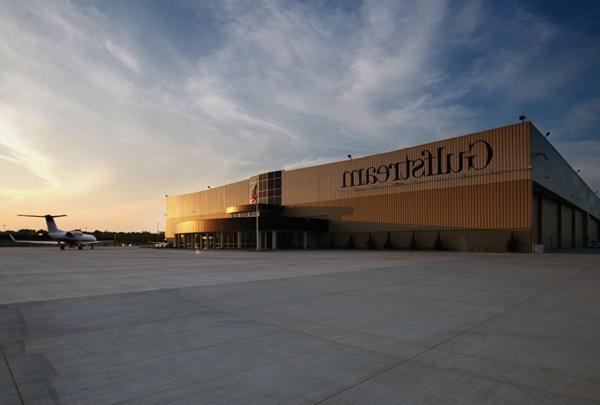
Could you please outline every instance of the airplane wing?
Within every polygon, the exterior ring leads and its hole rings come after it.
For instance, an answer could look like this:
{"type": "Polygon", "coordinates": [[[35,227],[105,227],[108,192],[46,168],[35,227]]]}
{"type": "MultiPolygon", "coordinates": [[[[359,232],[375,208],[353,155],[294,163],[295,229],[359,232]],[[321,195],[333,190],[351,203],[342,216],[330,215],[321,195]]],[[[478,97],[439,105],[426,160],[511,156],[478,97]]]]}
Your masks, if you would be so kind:
{"type": "Polygon", "coordinates": [[[45,245],[56,245],[59,243],[56,241],[41,241],[21,240],[16,240],[11,233],[9,235],[13,242],[20,243],[38,244],[45,245]]]}

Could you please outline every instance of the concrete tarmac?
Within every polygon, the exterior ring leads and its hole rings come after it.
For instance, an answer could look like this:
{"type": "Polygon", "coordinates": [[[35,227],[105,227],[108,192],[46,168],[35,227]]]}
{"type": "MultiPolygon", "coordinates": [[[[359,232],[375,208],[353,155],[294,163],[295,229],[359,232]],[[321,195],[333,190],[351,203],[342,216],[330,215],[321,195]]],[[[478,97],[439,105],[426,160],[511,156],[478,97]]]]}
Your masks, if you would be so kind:
{"type": "Polygon", "coordinates": [[[41,403],[88,404],[107,403],[256,404],[521,403],[600,403],[600,254],[487,254],[368,251],[288,251],[266,252],[164,250],[102,247],[84,251],[43,248],[0,248],[0,404],[41,403]]]}

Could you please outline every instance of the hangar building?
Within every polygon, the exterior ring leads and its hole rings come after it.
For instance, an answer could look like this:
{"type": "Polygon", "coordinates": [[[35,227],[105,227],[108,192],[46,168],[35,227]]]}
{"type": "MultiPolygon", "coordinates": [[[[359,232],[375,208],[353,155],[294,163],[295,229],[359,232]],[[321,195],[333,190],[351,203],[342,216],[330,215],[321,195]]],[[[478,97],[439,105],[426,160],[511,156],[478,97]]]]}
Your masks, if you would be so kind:
{"type": "Polygon", "coordinates": [[[500,251],[515,250],[527,252],[542,248],[546,250],[580,247],[600,239],[600,199],[531,122],[516,124],[389,152],[310,167],[264,173],[233,183],[193,193],[166,197],[167,222],[166,237],[178,247],[203,249],[220,248],[249,249],[258,246],[264,249],[367,247],[369,237],[376,247],[414,248],[427,249],[438,248],[467,251],[500,251]]]}

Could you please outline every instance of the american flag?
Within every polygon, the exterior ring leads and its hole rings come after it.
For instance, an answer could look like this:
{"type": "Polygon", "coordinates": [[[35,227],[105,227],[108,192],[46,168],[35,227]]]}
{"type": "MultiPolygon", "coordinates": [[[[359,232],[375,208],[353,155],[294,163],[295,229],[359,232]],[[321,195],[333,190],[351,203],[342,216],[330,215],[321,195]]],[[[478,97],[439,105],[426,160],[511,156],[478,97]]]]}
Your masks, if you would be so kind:
{"type": "Polygon", "coordinates": [[[257,184],[255,184],[252,191],[251,202],[252,204],[256,204],[257,202],[257,184]]]}

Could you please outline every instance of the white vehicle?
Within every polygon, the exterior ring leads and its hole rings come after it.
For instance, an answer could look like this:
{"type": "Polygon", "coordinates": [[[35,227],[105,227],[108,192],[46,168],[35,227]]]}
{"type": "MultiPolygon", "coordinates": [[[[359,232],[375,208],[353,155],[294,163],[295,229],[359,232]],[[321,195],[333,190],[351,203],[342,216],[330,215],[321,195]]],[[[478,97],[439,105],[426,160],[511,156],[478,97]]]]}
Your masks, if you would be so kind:
{"type": "Polygon", "coordinates": [[[91,249],[94,249],[94,245],[102,243],[113,242],[111,241],[98,241],[94,235],[84,233],[78,230],[70,231],[65,232],[57,228],[54,218],[67,216],[65,215],[18,215],[25,217],[34,217],[45,218],[46,220],[48,231],[48,236],[54,240],[52,241],[36,241],[16,240],[11,234],[10,237],[14,242],[47,245],[57,245],[63,251],[67,245],[71,248],[76,247],[81,250],[85,246],[90,246],[91,249]]]}
{"type": "Polygon", "coordinates": [[[152,241],[147,243],[147,245],[153,248],[166,248],[169,244],[169,242],[165,241],[152,241]]]}

